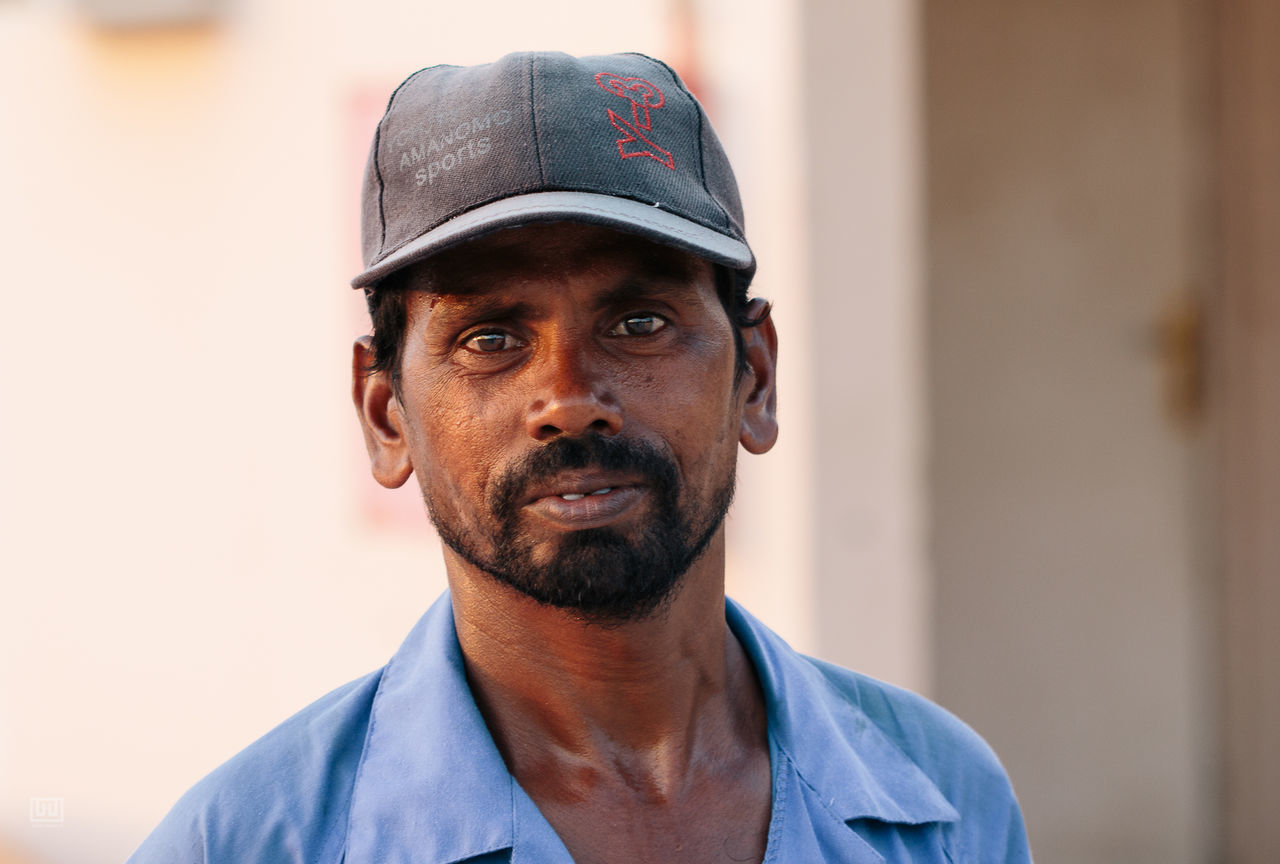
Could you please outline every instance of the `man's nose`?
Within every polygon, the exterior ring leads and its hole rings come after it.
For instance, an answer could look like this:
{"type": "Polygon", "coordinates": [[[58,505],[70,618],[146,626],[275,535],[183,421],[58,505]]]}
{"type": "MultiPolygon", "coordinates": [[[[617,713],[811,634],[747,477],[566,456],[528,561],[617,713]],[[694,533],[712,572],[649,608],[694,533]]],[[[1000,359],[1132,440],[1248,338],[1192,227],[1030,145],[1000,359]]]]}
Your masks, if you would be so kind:
{"type": "Polygon", "coordinates": [[[620,404],[606,369],[608,361],[596,356],[589,346],[578,340],[567,341],[547,348],[532,370],[535,380],[526,422],[528,434],[539,441],[547,441],[558,436],[578,436],[589,433],[615,435],[621,431],[623,419],[620,404]]]}

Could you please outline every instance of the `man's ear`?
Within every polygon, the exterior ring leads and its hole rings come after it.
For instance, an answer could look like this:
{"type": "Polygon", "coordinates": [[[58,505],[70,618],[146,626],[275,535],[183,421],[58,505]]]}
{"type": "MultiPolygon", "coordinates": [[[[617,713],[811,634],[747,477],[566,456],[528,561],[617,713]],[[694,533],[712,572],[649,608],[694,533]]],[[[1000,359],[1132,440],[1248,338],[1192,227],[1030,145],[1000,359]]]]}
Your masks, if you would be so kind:
{"type": "Polygon", "coordinates": [[[777,337],[768,302],[758,297],[749,302],[746,312],[747,319],[758,323],[740,328],[745,350],[745,359],[750,370],[742,385],[749,388],[742,414],[740,440],[743,447],[752,454],[761,454],[772,448],[778,436],[778,425],[776,413],[776,383],[777,337]]]}
{"type": "Polygon", "coordinates": [[[370,372],[369,367],[373,358],[372,338],[365,336],[356,340],[353,346],[352,373],[352,394],[370,459],[372,476],[384,487],[397,488],[406,482],[413,470],[407,443],[403,433],[405,418],[393,386],[390,373],[385,371],[370,372]]]}

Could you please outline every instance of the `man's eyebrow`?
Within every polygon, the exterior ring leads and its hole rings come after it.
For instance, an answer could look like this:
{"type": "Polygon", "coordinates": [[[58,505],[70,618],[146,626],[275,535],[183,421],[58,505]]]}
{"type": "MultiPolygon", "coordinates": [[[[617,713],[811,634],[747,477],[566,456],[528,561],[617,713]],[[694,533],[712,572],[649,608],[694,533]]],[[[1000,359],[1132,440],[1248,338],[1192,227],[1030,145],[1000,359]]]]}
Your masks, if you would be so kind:
{"type": "Polygon", "coordinates": [[[598,308],[605,308],[625,304],[640,298],[645,298],[679,300],[696,295],[698,289],[682,276],[661,274],[654,276],[630,276],[621,280],[615,285],[601,292],[596,298],[594,305],[598,308]]]}
{"type": "MultiPolygon", "coordinates": [[[[538,314],[537,304],[529,301],[512,299],[501,292],[428,292],[432,316],[445,320],[464,318],[475,320],[503,320],[530,317],[538,314]]],[[[696,295],[696,288],[681,278],[650,278],[633,276],[625,278],[596,296],[591,304],[597,311],[620,306],[642,299],[677,301],[696,295]]]]}
{"type": "Polygon", "coordinates": [[[512,299],[501,293],[469,292],[457,293],[451,292],[427,292],[433,317],[437,315],[446,318],[465,317],[477,320],[490,319],[508,319],[531,315],[534,311],[533,304],[526,301],[512,299]]]}

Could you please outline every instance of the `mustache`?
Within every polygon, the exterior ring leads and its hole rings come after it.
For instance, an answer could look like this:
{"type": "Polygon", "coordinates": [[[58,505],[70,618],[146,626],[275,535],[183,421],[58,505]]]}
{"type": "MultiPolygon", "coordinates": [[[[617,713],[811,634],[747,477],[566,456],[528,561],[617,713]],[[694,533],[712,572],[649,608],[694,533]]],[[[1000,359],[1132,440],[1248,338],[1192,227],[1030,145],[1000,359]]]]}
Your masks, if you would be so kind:
{"type": "Polygon", "coordinates": [[[579,438],[558,438],[543,446],[526,454],[501,474],[493,487],[491,498],[493,511],[501,518],[512,516],[532,485],[554,478],[563,471],[590,468],[639,476],[657,492],[660,501],[674,501],[679,484],[678,471],[673,459],[653,444],[642,440],[593,435],[579,438]]]}

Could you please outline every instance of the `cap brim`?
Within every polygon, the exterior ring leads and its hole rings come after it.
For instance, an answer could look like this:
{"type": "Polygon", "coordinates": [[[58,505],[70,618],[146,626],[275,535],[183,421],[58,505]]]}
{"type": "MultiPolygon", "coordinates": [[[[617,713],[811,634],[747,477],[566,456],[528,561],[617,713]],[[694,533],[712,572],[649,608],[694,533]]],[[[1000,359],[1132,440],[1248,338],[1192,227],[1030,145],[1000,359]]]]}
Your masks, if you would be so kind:
{"type": "Polygon", "coordinates": [[[753,253],[744,242],[664,210],[657,206],[603,194],[573,191],[552,191],[532,193],[498,200],[461,214],[405,245],[357,276],[351,283],[354,289],[369,287],[397,270],[456,245],[498,230],[536,222],[571,221],[595,224],[642,236],[660,243],[676,247],[736,270],[752,272],[755,265],[753,253]]]}

